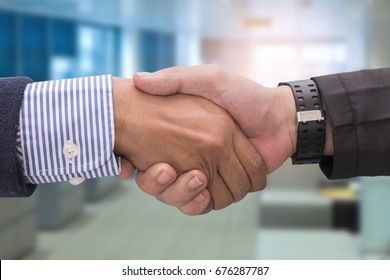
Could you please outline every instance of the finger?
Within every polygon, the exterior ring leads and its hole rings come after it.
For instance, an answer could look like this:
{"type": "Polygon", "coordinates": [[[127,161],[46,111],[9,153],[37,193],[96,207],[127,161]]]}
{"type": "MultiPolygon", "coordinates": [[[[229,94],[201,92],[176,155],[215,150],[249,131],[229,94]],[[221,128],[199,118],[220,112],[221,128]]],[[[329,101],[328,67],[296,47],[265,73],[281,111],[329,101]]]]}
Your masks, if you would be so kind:
{"type": "Polygon", "coordinates": [[[168,187],[158,195],[155,197],[160,201],[166,204],[176,207],[180,207],[194,199],[202,190],[206,188],[207,184],[207,178],[205,174],[198,170],[193,170],[181,175],[168,187]]]}
{"type": "Polygon", "coordinates": [[[264,163],[262,159],[255,148],[244,135],[241,131],[237,131],[234,136],[234,149],[238,158],[246,172],[250,180],[251,190],[249,191],[258,191],[264,189],[266,185],[266,177],[267,171],[264,163]]]}
{"type": "Polygon", "coordinates": [[[205,214],[211,211],[212,209],[212,204],[210,204],[210,199],[211,199],[209,191],[207,189],[203,189],[196,197],[184,205],[178,208],[181,212],[187,215],[194,215],[205,214]]]}
{"type": "Polygon", "coordinates": [[[233,202],[236,202],[244,198],[247,193],[251,190],[251,182],[244,168],[239,160],[235,154],[228,154],[228,159],[223,160],[219,168],[219,172],[222,179],[225,183],[227,187],[228,187],[233,198],[233,202]]]}
{"type": "Polygon", "coordinates": [[[123,158],[121,158],[121,169],[120,173],[116,176],[120,179],[127,179],[131,177],[134,172],[134,168],[132,164],[127,160],[123,158]]]}
{"type": "Polygon", "coordinates": [[[179,93],[183,93],[201,96],[211,99],[209,95],[214,95],[213,102],[215,97],[215,95],[223,93],[226,86],[228,73],[221,67],[216,65],[200,65],[202,66],[180,67],[174,67],[168,68],[152,73],[136,73],[133,78],[134,85],[139,89],[147,93],[157,95],[169,95],[179,93]]]}
{"type": "Polygon", "coordinates": [[[158,163],[148,168],[145,172],[138,172],[136,178],[136,182],[139,187],[146,193],[154,196],[158,195],[168,187],[176,178],[176,172],[174,168],[167,164],[163,163],[158,163]]]}
{"type": "Polygon", "coordinates": [[[212,182],[208,184],[208,189],[210,192],[211,197],[211,201],[213,205],[213,209],[215,210],[219,210],[224,208],[228,206],[234,202],[234,200],[233,196],[228,187],[223,180],[219,174],[218,174],[213,177],[213,178],[212,182]]]}
{"type": "MultiPolygon", "coordinates": [[[[210,199],[208,199],[209,202],[207,206],[200,214],[203,215],[208,213],[213,210],[213,202],[211,200],[211,195],[209,191],[209,190],[206,189],[208,194],[210,197],[210,199]]],[[[207,197],[206,198],[207,200],[207,197]]]]}

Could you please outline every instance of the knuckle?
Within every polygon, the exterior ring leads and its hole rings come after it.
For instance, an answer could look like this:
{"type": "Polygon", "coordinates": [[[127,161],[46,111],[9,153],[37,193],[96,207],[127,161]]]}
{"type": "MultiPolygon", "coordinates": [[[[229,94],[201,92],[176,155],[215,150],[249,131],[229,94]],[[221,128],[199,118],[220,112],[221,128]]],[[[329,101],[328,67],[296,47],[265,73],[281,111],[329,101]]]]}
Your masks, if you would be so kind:
{"type": "Polygon", "coordinates": [[[156,190],[155,190],[148,184],[144,181],[143,176],[138,175],[135,180],[137,185],[138,185],[141,190],[146,193],[153,196],[157,194],[156,190]]]}
{"type": "Polygon", "coordinates": [[[264,190],[265,189],[267,184],[267,180],[266,176],[263,176],[258,184],[254,186],[252,186],[251,191],[251,192],[255,192],[264,190]]]}
{"type": "Polygon", "coordinates": [[[234,126],[232,120],[228,117],[221,115],[218,120],[218,125],[216,125],[213,133],[214,134],[209,136],[210,147],[211,149],[215,149],[219,151],[226,149],[229,145],[232,140],[233,130],[234,126]]]}
{"type": "Polygon", "coordinates": [[[183,67],[179,66],[174,66],[170,67],[165,69],[165,70],[169,69],[171,72],[175,74],[176,73],[180,73],[178,72],[182,71],[183,67]]]}
{"type": "Polygon", "coordinates": [[[231,200],[224,200],[216,202],[214,200],[214,208],[212,209],[216,210],[220,210],[223,209],[227,207],[233,203],[233,199],[229,199],[231,200]]]}
{"type": "Polygon", "coordinates": [[[148,183],[144,180],[144,175],[140,176],[137,176],[135,180],[136,180],[136,183],[142,191],[149,195],[154,196],[156,196],[160,194],[163,190],[163,188],[159,186],[156,186],[152,184],[148,183]]]}
{"type": "Polygon", "coordinates": [[[250,162],[250,173],[249,171],[250,179],[253,185],[257,185],[261,188],[265,187],[266,181],[266,174],[267,174],[265,166],[263,161],[256,151],[254,154],[253,152],[250,162]]]}
{"type": "Polygon", "coordinates": [[[262,190],[266,187],[267,181],[266,173],[267,175],[267,173],[265,165],[260,155],[255,151],[252,154],[250,162],[252,171],[249,173],[251,178],[252,186],[250,191],[258,191],[262,190]]]}
{"type": "Polygon", "coordinates": [[[236,171],[232,171],[235,179],[227,186],[233,198],[233,203],[237,202],[243,199],[251,189],[251,181],[248,175],[245,171],[244,169],[237,169],[236,171]]]}
{"type": "Polygon", "coordinates": [[[207,64],[206,66],[209,70],[211,73],[216,72],[222,71],[223,70],[223,66],[222,68],[219,64],[215,63],[209,63],[211,64],[207,64]]]}
{"type": "Polygon", "coordinates": [[[219,151],[224,149],[226,146],[226,139],[220,135],[213,135],[215,136],[210,139],[210,146],[211,150],[215,150],[219,151]]]}
{"type": "Polygon", "coordinates": [[[199,213],[199,215],[203,215],[208,213],[212,211],[213,209],[213,207],[210,203],[208,206],[199,213]]]}
{"type": "Polygon", "coordinates": [[[264,169],[264,165],[263,161],[261,157],[257,152],[258,151],[255,151],[252,153],[251,164],[254,170],[262,170],[264,169]]]}
{"type": "Polygon", "coordinates": [[[217,64],[210,64],[206,66],[210,69],[209,70],[210,76],[215,77],[220,77],[226,74],[226,70],[221,66],[217,64]]]}
{"type": "Polygon", "coordinates": [[[261,190],[265,189],[265,188],[267,185],[267,178],[264,176],[262,181],[260,185],[259,186],[260,191],[261,190]]]}
{"type": "Polygon", "coordinates": [[[243,185],[239,186],[232,191],[232,193],[234,198],[234,202],[237,202],[241,200],[250,192],[251,188],[251,186],[247,184],[241,184],[243,185]]]}
{"type": "Polygon", "coordinates": [[[195,176],[199,178],[206,187],[207,183],[207,178],[206,174],[205,174],[200,170],[194,170],[190,172],[188,177],[189,179],[195,177],[195,176]]]}
{"type": "Polygon", "coordinates": [[[210,80],[209,81],[210,85],[216,90],[221,92],[224,91],[225,87],[225,83],[222,82],[228,80],[229,75],[228,71],[223,68],[222,66],[215,64],[210,64],[206,67],[208,67],[208,71],[206,71],[210,74],[208,76],[210,80]]]}

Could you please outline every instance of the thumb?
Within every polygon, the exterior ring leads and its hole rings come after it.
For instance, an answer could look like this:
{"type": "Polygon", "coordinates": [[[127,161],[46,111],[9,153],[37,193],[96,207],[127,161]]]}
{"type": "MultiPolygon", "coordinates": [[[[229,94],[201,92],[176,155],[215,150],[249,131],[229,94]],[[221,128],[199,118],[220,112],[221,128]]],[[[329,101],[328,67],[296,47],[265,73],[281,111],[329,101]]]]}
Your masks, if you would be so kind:
{"type": "Polygon", "coordinates": [[[226,86],[228,82],[226,73],[221,66],[213,65],[200,65],[202,66],[178,67],[167,68],[153,73],[147,73],[143,72],[135,74],[133,78],[134,85],[140,90],[150,94],[159,95],[170,95],[180,93],[195,95],[206,98],[215,102],[226,86]]]}
{"type": "Polygon", "coordinates": [[[180,82],[173,74],[174,71],[171,67],[154,73],[145,72],[141,72],[134,74],[133,78],[133,82],[136,87],[140,90],[150,94],[157,95],[169,95],[176,94],[180,89],[180,82]]]}
{"type": "Polygon", "coordinates": [[[150,94],[159,95],[172,95],[178,93],[194,95],[206,98],[228,111],[239,125],[246,135],[253,135],[258,129],[259,123],[261,119],[257,118],[256,112],[262,112],[267,108],[265,105],[270,95],[266,89],[255,82],[226,70],[222,67],[214,64],[185,67],[174,67],[168,68],[152,73],[136,73],[133,80],[135,86],[142,91],[150,94]]]}

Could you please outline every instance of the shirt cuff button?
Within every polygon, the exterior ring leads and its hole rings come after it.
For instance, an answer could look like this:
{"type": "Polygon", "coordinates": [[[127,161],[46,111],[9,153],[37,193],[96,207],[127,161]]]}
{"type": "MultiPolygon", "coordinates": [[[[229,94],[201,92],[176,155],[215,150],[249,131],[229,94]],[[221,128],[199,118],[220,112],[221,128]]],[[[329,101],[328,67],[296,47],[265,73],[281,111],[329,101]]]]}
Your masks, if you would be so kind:
{"type": "Polygon", "coordinates": [[[82,183],[82,182],[86,179],[80,176],[76,176],[76,177],[71,178],[69,181],[70,184],[74,185],[78,185],[82,183]]]}
{"type": "Polygon", "coordinates": [[[63,153],[65,157],[67,163],[73,163],[76,156],[79,155],[80,150],[78,145],[69,140],[65,142],[63,149],[63,153]]]}

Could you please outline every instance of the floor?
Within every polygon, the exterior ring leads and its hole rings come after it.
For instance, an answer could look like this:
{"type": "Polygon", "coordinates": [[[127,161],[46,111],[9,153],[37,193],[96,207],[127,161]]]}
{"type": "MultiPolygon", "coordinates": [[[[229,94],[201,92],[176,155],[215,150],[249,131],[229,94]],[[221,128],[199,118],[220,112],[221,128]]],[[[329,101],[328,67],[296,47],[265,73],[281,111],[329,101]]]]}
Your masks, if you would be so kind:
{"type": "Polygon", "coordinates": [[[258,259],[275,260],[306,260],[310,259],[321,260],[352,260],[361,259],[362,255],[359,251],[359,244],[356,235],[344,230],[320,229],[321,228],[313,229],[298,228],[282,229],[277,229],[263,229],[258,236],[258,259]]]}
{"type": "Polygon", "coordinates": [[[203,216],[192,217],[186,216],[174,208],[164,205],[140,191],[133,181],[120,182],[120,186],[99,202],[85,204],[83,214],[59,230],[51,231],[40,231],[35,249],[26,255],[24,259],[254,259],[256,255],[256,247],[258,212],[258,200],[256,194],[249,194],[243,202],[236,204],[221,211],[216,211],[203,216]]]}

